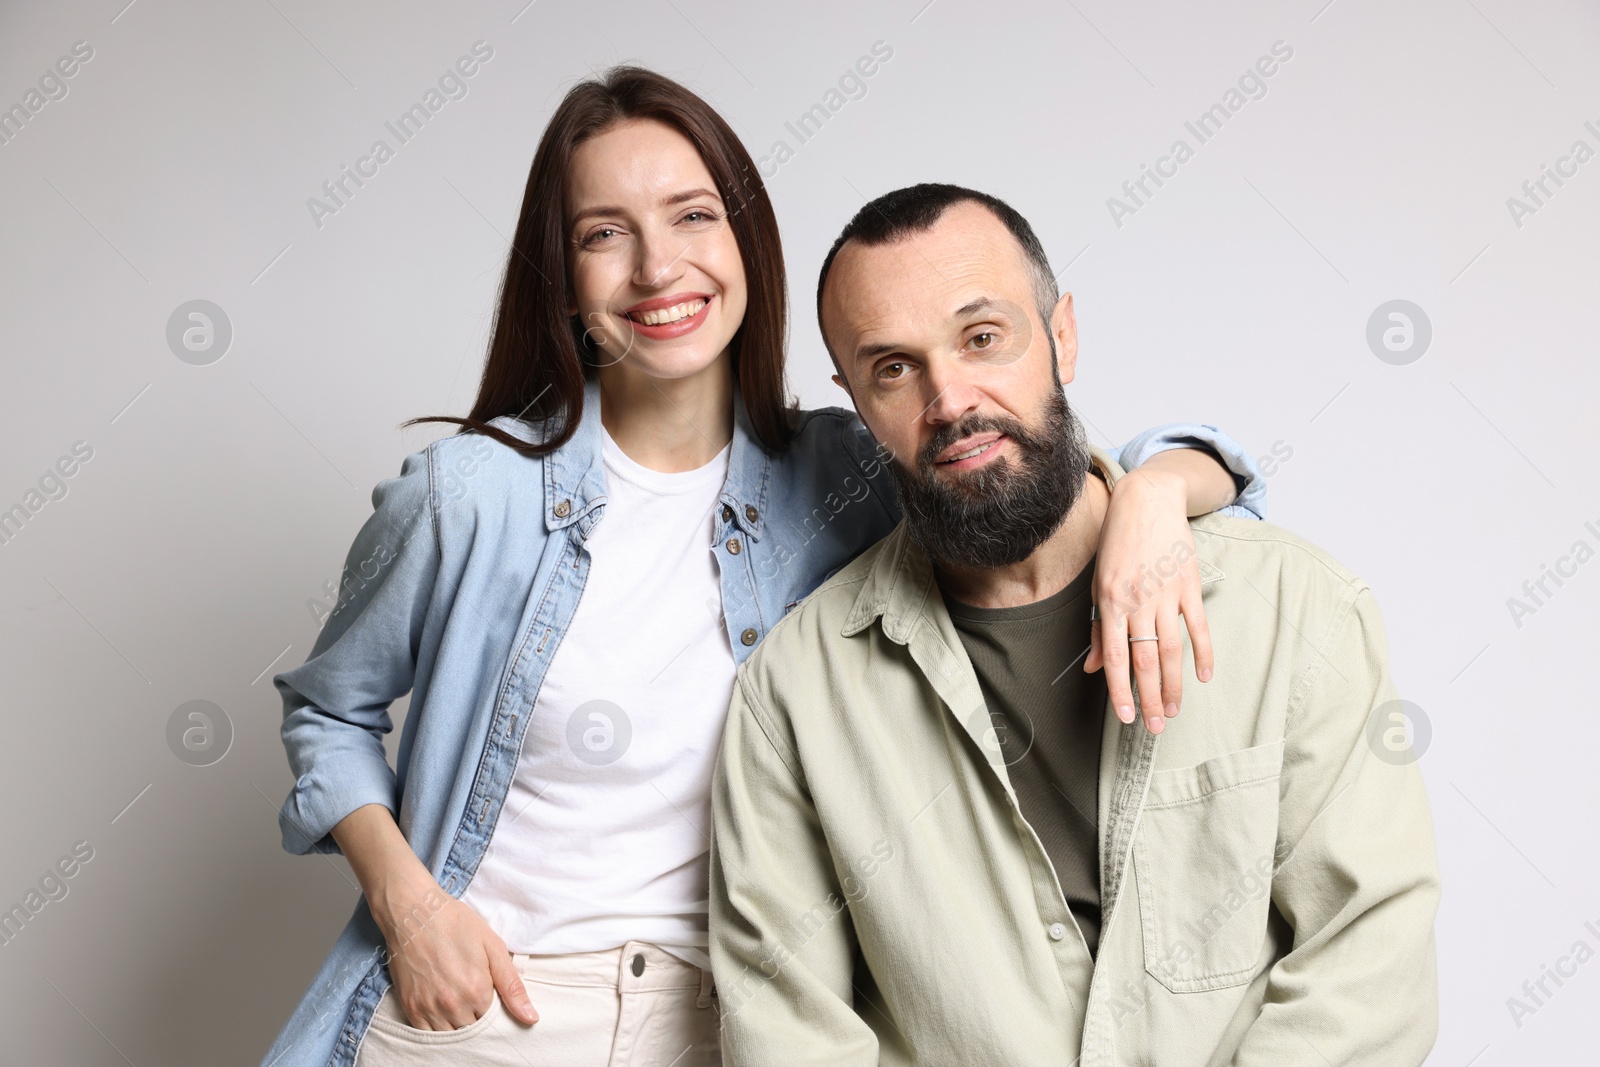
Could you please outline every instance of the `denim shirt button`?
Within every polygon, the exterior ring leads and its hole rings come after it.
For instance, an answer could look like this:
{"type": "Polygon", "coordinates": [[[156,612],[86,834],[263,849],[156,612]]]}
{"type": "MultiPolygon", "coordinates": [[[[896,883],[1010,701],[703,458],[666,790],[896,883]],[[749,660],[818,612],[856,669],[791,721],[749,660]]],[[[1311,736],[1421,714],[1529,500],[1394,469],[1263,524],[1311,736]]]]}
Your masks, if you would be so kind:
{"type": "Polygon", "coordinates": [[[741,635],[742,643],[747,646],[755,644],[758,638],[757,631],[753,628],[746,628],[741,635]]]}
{"type": "Polygon", "coordinates": [[[727,550],[734,555],[738,555],[742,550],[741,541],[737,538],[730,538],[726,544],[727,550]]]}
{"type": "Polygon", "coordinates": [[[744,510],[746,518],[751,522],[757,521],[759,516],[757,508],[752,505],[747,505],[744,510]]]}
{"type": "Polygon", "coordinates": [[[723,521],[730,521],[733,517],[734,513],[732,508],[724,503],[721,509],[721,516],[723,521]]]}
{"type": "Polygon", "coordinates": [[[556,518],[565,518],[570,512],[570,501],[566,500],[562,500],[555,505],[553,510],[556,518]]]}

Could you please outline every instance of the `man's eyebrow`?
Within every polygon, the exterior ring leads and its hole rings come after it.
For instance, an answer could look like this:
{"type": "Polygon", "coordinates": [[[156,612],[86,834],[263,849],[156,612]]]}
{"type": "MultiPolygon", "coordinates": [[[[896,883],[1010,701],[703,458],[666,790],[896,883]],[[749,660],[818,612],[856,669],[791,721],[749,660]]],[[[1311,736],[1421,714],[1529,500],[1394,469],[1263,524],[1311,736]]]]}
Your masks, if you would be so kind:
{"type": "MultiPolygon", "coordinates": [[[[957,309],[949,316],[953,321],[968,318],[981,312],[996,311],[1004,312],[1007,306],[989,297],[981,297],[971,301],[957,309]]],[[[879,342],[859,346],[853,354],[856,360],[869,360],[904,350],[904,345],[892,342],[879,342]]]]}
{"type": "Polygon", "coordinates": [[[859,346],[855,351],[854,356],[856,360],[869,360],[901,350],[903,346],[896,343],[873,343],[859,346]]]}
{"type": "Polygon", "coordinates": [[[957,309],[953,314],[952,318],[961,319],[984,311],[999,310],[1003,311],[1004,307],[997,301],[991,298],[983,297],[974,300],[957,309]]]}
{"type": "MultiPolygon", "coordinates": [[[[710,189],[696,188],[668,195],[659,202],[663,206],[670,206],[702,198],[720,199],[719,195],[710,189]]],[[[597,206],[578,212],[573,219],[574,225],[592,216],[615,215],[625,214],[624,209],[614,206],[597,206]]]]}

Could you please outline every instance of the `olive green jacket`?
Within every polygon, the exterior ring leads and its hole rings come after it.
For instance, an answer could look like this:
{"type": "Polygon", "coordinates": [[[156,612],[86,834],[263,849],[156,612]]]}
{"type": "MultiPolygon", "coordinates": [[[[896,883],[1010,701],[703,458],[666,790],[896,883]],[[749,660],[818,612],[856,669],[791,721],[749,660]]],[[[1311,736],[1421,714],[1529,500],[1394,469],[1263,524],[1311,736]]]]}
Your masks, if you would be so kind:
{"type": "MultiPolygon", "coordinates": [[[[1192,520],[1204,602],[1218,657],[1213,681],[1199,684],[1186,648],[1183,711],[1156,737],[1105,710],[1098,804],[1102,929],[1098,958],[1091,960],[1042,845],[1020,812],[972,670],[926,557],[901,525],[788,613],[740,669],[715,777],[710,932],[729,1067],[878,1064],[1307,1067],[1422,1064],[1437,1034],[1434,920],[1440,888],[1426,793],[1411,750],[1396,744],[1386,705],[1394,699],[1383,624],[1369,587],[1314,545],[1268,523],[1210,516],[1192,520]]],[[[1111,483],[1123,472],[1098,448],[1093,458],[1111,483]]]]}

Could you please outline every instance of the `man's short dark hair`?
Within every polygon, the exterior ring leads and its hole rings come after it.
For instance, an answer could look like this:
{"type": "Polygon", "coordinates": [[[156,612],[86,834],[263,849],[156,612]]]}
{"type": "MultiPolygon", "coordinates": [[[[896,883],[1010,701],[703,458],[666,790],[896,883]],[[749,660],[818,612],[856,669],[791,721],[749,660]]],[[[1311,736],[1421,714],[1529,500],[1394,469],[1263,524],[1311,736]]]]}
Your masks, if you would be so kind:
{"type": "Polygon", "coordinates": [[[946,183],[923,183],[888,192],[865,204],[844,227],[822,264],[817,289],[817,310],[819,327],[822,319],[823,292],[836,256],[846,242],[855,241],[868,246],[880,246],[929,229],[954,205],[970,201],[983,206],[999,219],[1021,246],[1033,275],[1036,302],[1047,331],[1050,315],[1059,297],[1059,291],[1042,244],[1025,218],[1003,200],[978,191],[946,183]]]}

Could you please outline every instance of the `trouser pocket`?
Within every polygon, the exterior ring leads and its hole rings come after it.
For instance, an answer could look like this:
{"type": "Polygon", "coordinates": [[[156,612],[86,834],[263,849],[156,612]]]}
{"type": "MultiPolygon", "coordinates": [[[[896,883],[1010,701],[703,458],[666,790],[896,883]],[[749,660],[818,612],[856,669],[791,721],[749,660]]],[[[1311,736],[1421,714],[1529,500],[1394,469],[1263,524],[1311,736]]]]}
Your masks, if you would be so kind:
{"type": "Polygon", "coordinates": [[[355,1067],[487,1067],[505,1062],[526,1066],[526,1060],[509,1060],[497,1053],[513,1054],[507,1041],[528,1028],[511,1017],[505,1010],[498,993],[483,1015],[467,1026],[453,1030],[424,1030],[409,1025],[399,1004],[395,988],[391,985],[380,1000],[359,1049],[355,1067]]]}

